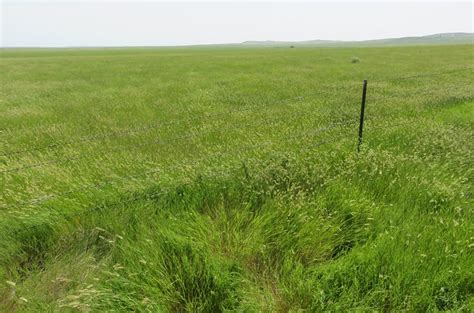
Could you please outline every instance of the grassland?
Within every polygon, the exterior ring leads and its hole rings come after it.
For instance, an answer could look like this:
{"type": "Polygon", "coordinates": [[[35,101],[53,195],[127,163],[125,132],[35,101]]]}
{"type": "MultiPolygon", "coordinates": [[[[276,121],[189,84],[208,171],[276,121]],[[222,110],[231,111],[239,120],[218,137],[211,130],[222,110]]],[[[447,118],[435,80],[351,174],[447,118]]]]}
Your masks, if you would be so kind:
{"type": "Polygon", "coordinates": [[[474,250],[474,106],[473,45],[435,47],[283,49],[192,48],[134,49],[4,49],[1,56],[0,139],[0,311],[196,311],[201,312],[236,311],[417,311],[474,310],[473,254],[474,250]],[[355,153],[362,79],[369,81],[364,142],[360,153],[355,153]],[[350,63],[354,56],[361,62],[350,63]]]}

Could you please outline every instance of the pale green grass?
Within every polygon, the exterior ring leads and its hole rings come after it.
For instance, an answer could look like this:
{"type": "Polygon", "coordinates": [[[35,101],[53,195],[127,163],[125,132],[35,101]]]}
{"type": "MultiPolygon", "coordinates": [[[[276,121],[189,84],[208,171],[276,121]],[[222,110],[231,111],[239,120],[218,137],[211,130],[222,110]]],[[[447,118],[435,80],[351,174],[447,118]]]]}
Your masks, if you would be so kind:
{"type": "Polygon", "coordinates": [[[251,311],[399,311],[473,310],[473,254],[474,157],[473,46],[461,46],[345,49],[160,49],[4,50],[1,57],[0,148],[1,193],[0,198],[0,309],[7,311],[251,311]],[[363,151],[355,153],[361,87],[364,77],[370,80],[363,151]],[[398,80],[394,77],[441,73],[398,80]],[[360,63],[350,63],[353,56],[360,58],[360,63]]]}

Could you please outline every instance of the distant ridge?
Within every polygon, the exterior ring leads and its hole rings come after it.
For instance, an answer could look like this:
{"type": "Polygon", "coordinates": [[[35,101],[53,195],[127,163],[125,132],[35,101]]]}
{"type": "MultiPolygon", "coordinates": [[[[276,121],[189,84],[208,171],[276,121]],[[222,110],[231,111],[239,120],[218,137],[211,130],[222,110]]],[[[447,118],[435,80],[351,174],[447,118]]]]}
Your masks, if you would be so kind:
{"type": "Polygon", "coordinates": [[[167,48],[190,47],[261,47],[350,47],[372,47],[395,46],[439,45],[474,44],[474,33],[454,32],[456,33],[443,33],[421,36],[379,39],[356,41],[328,40],[320,40],[320,39],[304,41],[274,41],[270,40],[262,41],[246,41],[239,43],[196,44],[186,45],[182,45],[144,46],[81,46],[44,47],[40,46],[22,47],[0,47],[0,51],[12,49],[106,49],[129,48],[167,48]]]}
{"type": "Polygon", "coordinates": [[[308,47],[324,47],[353,46],[393,46],[416,45],[438,45],[461,44],[474,44],[474,33],[441,33],[432,35],[408,37],[356,41],[343,41],[325,40],[293,41],[246,41],[234,45],[247,46],[260,46],[277,47],[281,46],[308,47]]]}
{"type": "Polygon", "coordinates": [[[343,43],[343,41],[325,40],[318,40],[302,41],[298,41],[294,42],[290,41],[284,42],[286,41],[273,41],[267,40],[269,41],[246,41],[241,43],[241,44],[246,45],[260,45],[289,44],[312,44],[316,45],[325,44],[332,44],[343,43]]]}

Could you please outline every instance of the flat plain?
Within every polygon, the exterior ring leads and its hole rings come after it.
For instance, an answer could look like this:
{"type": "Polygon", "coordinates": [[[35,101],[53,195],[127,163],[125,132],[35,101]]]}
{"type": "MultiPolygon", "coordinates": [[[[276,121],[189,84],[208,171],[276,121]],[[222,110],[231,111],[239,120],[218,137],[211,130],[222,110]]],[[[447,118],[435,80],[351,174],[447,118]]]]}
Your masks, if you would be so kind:
{"type": "Polygon", "coordinates": [[[207,312],[230,311],[399,311],[474,310],[474,210],[474,45],[364,48],[239,48],[221,47],[175,48],[45,49],[2,49],[0,59],[0,311],[190,311],[207,312]],[[363,143],[358,154],[356,150],[363,79],[369,80],[363,143]]]}

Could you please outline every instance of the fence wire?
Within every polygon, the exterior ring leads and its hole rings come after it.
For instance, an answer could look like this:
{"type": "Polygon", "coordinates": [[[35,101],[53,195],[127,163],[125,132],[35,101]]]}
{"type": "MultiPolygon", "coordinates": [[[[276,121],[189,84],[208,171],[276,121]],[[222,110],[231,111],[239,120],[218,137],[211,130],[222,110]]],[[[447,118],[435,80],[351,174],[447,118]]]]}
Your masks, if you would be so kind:
{"type": "MultiPolygon", "coordinates": [[[[227,115],[267,108],[275,105],[304,100],[315,95],[323,95],[323,90],[301,96],[288,98],[256,105],[249,105],[239,109],[206,114],[166,122],[154,123],[148,125],[111,131],[101,132],[95,134],[77,138],[73,140],[19,150],[15,150],[0,154],[0,156],[7,157],[38,151],[55,149],[80,143],[91,142],[124,136],[162,127],[205,118],[215,118],[227,115]]],[[[20,201],[0,207],[0,209],[6,210],[17,208],[35,207],[56,199],[67,201],[73,201],[78,199],[66,197],[75,193],[100,192],[107,186],[116,186],[120,183],[141,179],[163,172],[163,168],[152,168],[144,172],[121,176],[117,178],[86,184],[60,192],[41,196],[30,200],[20,201]]],[[[205,135],[211,134],[214,129],[206,133],[192,132],[194,133],[144,143],[141,142],[124,146],[116,146],[99,151],[101,156],[98,160],[108,159],[110,153],[157,144],[167,143],[179,140],[185,140],[205,135]]],[[[89,153],[73,157],[58,159],[52,159],[37,163],[1,170],[0,173],[20,172],[28,169],[51,165],[58,163],[74,161],[90,157],[89,153]]],[[[473,67],[447,70],[433,73],[423,73],[417,75],[394,77],[383,80],[374,80],[374,82],[395,82],[420,78],[451,74],[473,70],[473,67]]],[[[346,127],[356,122],[357,116],[352,120],[344,120],[333,123],[327,127],[291,136],[286,136],[281,140],[288,140],[306,136],[310,137],[327,132],[334,129],[346,127]]],[[[369,94],[369,102],[393,99],[400,97],[405,99],[416,95],[445,96],[428,89],[423,89],[404,93],[374,98],[369,94]]],[[[244,147],[242,147],[220,151],[186,163],[186,167],[191,164],[196,165],[204,160],[219,156],[233,155],[244,147]]],[[[236,126],[231,129],[249,128],[256,127],[286,120],[306,114],[308,112],[298,112],[288,117],[264,121],[251,125],[245,124],[236,126]]],[[[61,214],[61,218],[68,219],[103,207],[92,204],[83,204],[83,209],[65,215],[61,214]]],[[[106,204],[106,207],[113,207],[136,201],[140,199],[144,199],[147,195],[132,196],[127,200],[106,204]]],[[[271,141],[257,142],[244,148],[257,150],[276,143],[271,141]]],[[[335,136],[315,143],[311,146],[316,148],[335,141],[335,136]]],[[[414,122],[410,120],[397,123],[390,123],[389,128],[397,127],[414,122]]],[[[166,167],[166,170],[173,170],[183,166],[182,162],[166,167]]],[[[385,116],[377,116],[365,121],[369,122],[390,118],[385,116]]],[[[449,91],[467,90],[471,85],[457,87],[449,91]]],[[[386,128],[386,125],[369,125],[370,129],[386,128]]],[[[359,103],[358,93],[354,98],[354,103],[359,103]]],[[[19,130],[17,129],[2,129],[6,132],[19,130]]],[[[30,227],[39,227],[38,223],[30,227]]],[[[24,231],[24,228],[17,231],[24,231]]]]}
{"type": "Polygon", "coordinates": [[[78,143],[93,142],[111,138],[123,137],[132,134],[137,134],[155,129],[159,129],[162,127],[174,125],[187,122],[190,122],[205,118],[213,118],[224,117],[251,111],[252,113],[256,109],[266,109],[272,106],[293,102],[306,100],[311,97],[322,94],[319,92],[315,93],[307,94],[303,96],[299,96],[275,101],[270,103],[246,106],[240,109],[231,110],[213,113],[208,113],[170,121],[157,123],[153,123],[148,125],[122,129],[115,131],[101,132],[93,135],[75,138],[77,139],[64,142],[60,142],[42,146],[37,146],[33,148],[11,151],[0,154],[0,157],[10,157],[16,155],[21,155],[33,152],[55,149],[74,145],[78,143]]]}
{"type": "MultiPolygon", "coordinates": [[[[99,160],[110,159],[110,154],[122,151],[155,145],[170,143],[180,140],[187,140],[192,138],[196,138],[203,135],[197,132],[193,132],[189,134],[162,139],[155,140],[150,142],[144,142],[133,143],[123,146],[116,147],[116,146],[109,148],[100,150],[100,156],[99,160]]],[[[66,162],[76,161],[90,157],[91,154],[83,154],[73,157],[46,160],[42,162],[25,165],[17,167],[4,169],[0,171],[0,174],[19,172],[30,169],[66,162]]],[[[248,128],[257,127],[264,125],[268,125],[275,122],[287,121],[292,118],[299,117],[308,113],[304,111],[302,112],[298,112],[283,118],[264,120],[255,124],[242,124],[232,127],[232,130],[244,129],[248,128]]],[[[213,129],[212,130],[204,134],[204,135],[212,133],[213,129]]],[[[98,154],[92,154],[92,156],[96,157],[98,154]]]]}
{"type": "MultiPolygon", "coordinates": [[[[197,118],[217,117],[224,116],[231,114],[249,111],[260,108],[267,108],[274,105],[285,104],[289,102],[302,101],[311,97],[334,93],[333,89],[334,85],[319,85],[319,90],[311,92],[281,99],[277,99],[272,101],[253,105],[246,105],[242,108],[213,113],[208,113],[201,115],[186,118],[182,118],[167,122],[154,123],[144,126],[144,127],[155,127],[171,125],[187,121],[191,121],[197,118]]],[[[93,135],[82,136],[68,142],[58,143],[63,144],[86,141],[90,138],[93,138],[97,136],[109,134],[113,136],[114,131],[106,131],[104,132],[100,131],[93,135]]],[[[25,132],[34,132],[41,128],[41,126],[36,127],[32,127],[24,129],[18,128],[5,128],[0,131],[7,134],[20,131],[25,132]]],[[[20,153],[23,151],[21,150],[17,151],[12,151],[4,154],[0,154],[0,156],[11,154],[20,153]]],[[[258,99],[251,99],[250,102],[255,102],[257,101],[262,102],[258,99]]],[[[57,124],[49,124],[50,127],[59,125],[57,124]]],[[[40,134],[51,134],[48,132],[43,132],[40,134]]],[[[136,129],[142,128],[143,126],[137,126],[136,129]]],[[[123,131],[126,131],[131,128],[127,128],[123,131]]],[[[182,117],[182,115],[177,115],[177,117],[182,117]]],[[[31,149],[25,149],[25,151],[29,151],[31,149]]],[[[55,146],[55,144],[51,144],[51,146],[55,146]]],[[[169,117],[173,119],[173,116],[169,117]]],[[[120,132],[121,130],[116,131],[120,132]]]]}

